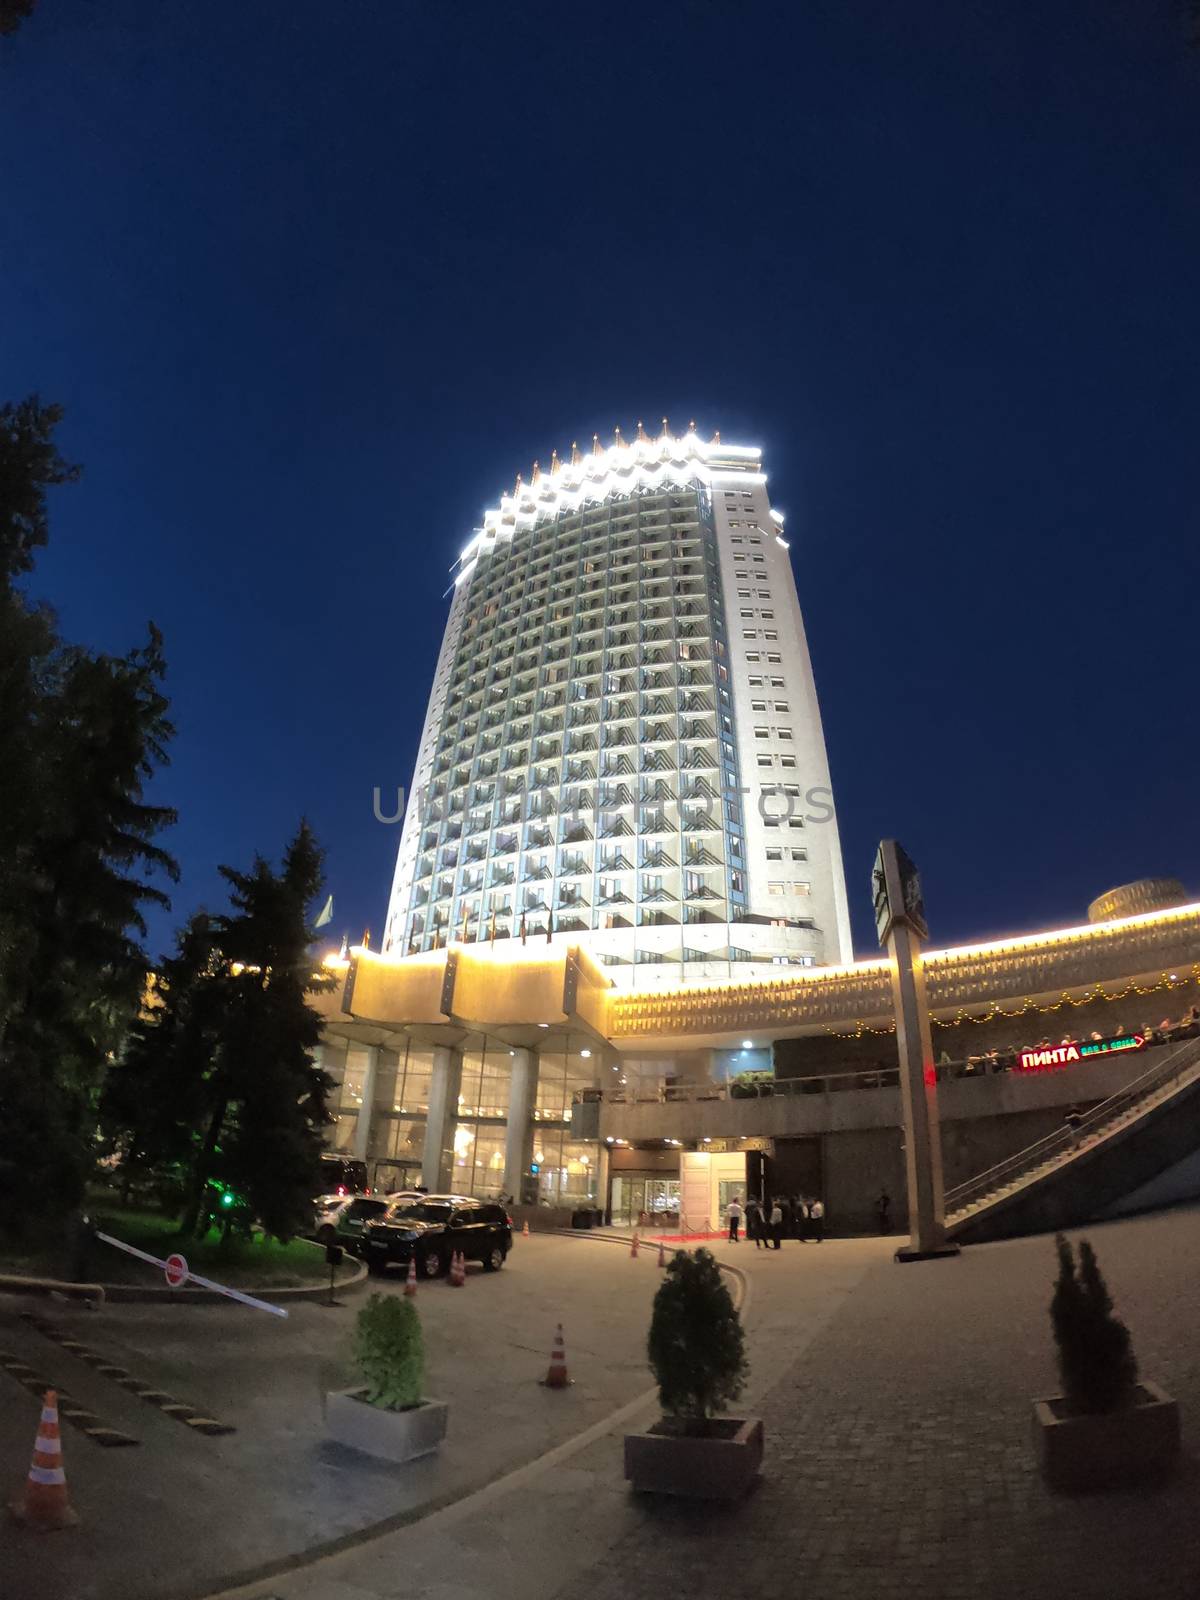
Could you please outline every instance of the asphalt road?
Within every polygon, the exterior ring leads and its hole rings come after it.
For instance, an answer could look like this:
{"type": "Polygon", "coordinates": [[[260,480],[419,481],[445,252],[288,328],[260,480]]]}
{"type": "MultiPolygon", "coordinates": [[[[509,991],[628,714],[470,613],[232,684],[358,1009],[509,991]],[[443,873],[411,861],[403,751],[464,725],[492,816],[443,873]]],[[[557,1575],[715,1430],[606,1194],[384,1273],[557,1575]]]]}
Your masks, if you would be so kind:
{"type": "MultiPolygon", "coordinates": [[[[594,1240],[536,1236],[518,1240],[503,1272],[488,1275],[474,1265],[461,1291],[441,1281],[421,1286],[417,1302],[426,1336],[429,1395],[451,1402],[450,1435],[437,1457],[402,1468],[372,1461],[329,1442],[324,1435],[324,1395],[354,1382],[348,1351],[358,1295],[337,1310],[298,1304],[285,1322],[239,1306],[111,1306],[93,1312],[74,1304],[0,1298],[0,1353],[65,1389],[107,1427],[139,1440],[136,1445],[107,1448],[69,1424],[62,1429],[71,1500],[83,1519],[77,1530],[38,1537],[0,1519],[0,1591],[6,1600],[170,1600],[216,1587],[219,1581],[421,1505],[480,1486],[580,1432],[650,1387],[644,1343],[657,1274],[651,1251],[632,1262],[624,1248],[594,1240]],[[119,1383],[24,1319],[27,1310],[94,1353],[94,1358],[236,1430],[209,1437],[119,1383]],[[571,1389],[551,1392],[541,1386],[557,1322],[564,1323],[571,1389]]],[[[39,1401],[0,1365],[0,1465],[7,1501],[21,1489],[36,1432],[39,1401]]],[[[402,1280],[388,1277],[384,1292],[401,1293],[402,1280]]]]}

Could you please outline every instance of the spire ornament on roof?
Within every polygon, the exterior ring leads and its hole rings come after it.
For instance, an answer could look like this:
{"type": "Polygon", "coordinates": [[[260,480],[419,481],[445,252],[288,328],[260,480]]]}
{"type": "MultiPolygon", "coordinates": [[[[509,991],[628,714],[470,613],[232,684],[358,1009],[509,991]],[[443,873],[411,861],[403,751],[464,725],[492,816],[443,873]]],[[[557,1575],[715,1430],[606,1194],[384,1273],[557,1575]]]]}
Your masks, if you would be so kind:
{"type": "Polygon", "coordinates": [[[542,476],[538,460],[533,461],[531,480],[531,486],[536,485],[542,476]]]}
{"type": "Polygon", "coordinates": [[[577,441],[573,441],[571,449],[571,464],[576,465],[581,462],[582,456],[577,441]]]}
{"type": "Polygon", "coordinates": [[[523,486],[523,479],[521,473],[517,473],[514,491],[514,498],[519,499],[523,486]]]}
{"type": "Polygon", "coordinates": [[[617,426],[614,430],[614,442],[617,447],[624,447],[624,441],[622,437],[620,428],[617,426]]]}
{"type": "Polygon", "coordinates": [[[712,443],[716,445],[720,444],[720,431],[715,429],[712,443]]]}
{"type": "Polygon", "coordinates": [[[598,434],[593,434],[593,447],[592,452],[593,456],[599,456],[604,454],[600,443],[598,434]]]}
{"type": "Polygon", "coordinates": [[[558,454],[557,449],[553,449],[552,452],[550,470],[552,476],[561,470],[562,464],[558,454]]]}
{"type": "Polygon", "coordinates": [[[639,442],[649,442],[648,437],[645,432],[643,424],[640,419],[637,424],[637,433],[636,437],[639,442]]]}
{"type": "Polygon", "coordinates": [[[694,419],[690,420],[688,425],[689,433],[695,434],[696,429],[696,424],[694,419]]]}
{"type": "Polygon", "coordinates": [[[669,439],[671,436],[668,418],[664,416],[662,419],[662,432],[659,439],[669,439]]]}

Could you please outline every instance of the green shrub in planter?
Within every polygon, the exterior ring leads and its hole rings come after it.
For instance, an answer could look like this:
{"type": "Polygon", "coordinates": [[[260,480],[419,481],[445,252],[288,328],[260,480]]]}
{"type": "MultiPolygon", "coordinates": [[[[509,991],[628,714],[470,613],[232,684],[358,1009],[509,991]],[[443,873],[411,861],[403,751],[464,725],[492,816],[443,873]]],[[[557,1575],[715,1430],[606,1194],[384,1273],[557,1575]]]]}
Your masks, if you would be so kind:
{"type": "Polygon", "coordinates": [[[699,1249],[692,1253],[679,1251],[669,1264],[655,1298],[648,1341],[649,1362],[659,1385],[660,1399],[665,1415],[676,1420],[682,1432],[703,1433],[709,1420],[740,1396],[749,1371],[739,1316],[711,1251],[699,1249]]]}
{"type": "Polygon", "coordinates": [[[358,1314],[353,1354],[367,1385],[367,1400],[372,1404],[388,1410],[409,1410],[421,1404],[424,1381],[424,1356],[422,1331],[414,1302],[408,1297],[373,1294],[358,1314]]]}
{"type": "Polygon", "coordinates": [[[1127,1327],[1113,1312],[1113,1304],[1089,1242],[1080,1240],[1078,1270],[1070,1242],[1061,1233],[1055,1237],[1059,1260],[1059,1274],[1050,1308],[1064,1395],[1073,1411],[1086,1414],[1106,1413],[1134,1403],[1137,1391],[1137,1365],[1127,1327]]]}

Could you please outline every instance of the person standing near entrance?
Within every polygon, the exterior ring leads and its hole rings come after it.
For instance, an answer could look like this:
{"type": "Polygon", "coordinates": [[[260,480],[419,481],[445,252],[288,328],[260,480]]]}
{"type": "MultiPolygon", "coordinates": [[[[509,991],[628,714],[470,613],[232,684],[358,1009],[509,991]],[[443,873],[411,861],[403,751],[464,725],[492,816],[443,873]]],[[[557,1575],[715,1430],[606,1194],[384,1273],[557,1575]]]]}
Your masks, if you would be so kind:
{"type": "Polygon", "coordinates": [[[771,1236],[775,1250],[781,1250],[784,1222],[784,1214],[780,1199],[777,1197],[772,1200],[770,1216],[770,1226],[771,1236]]]}
{"type": "Polygon", "coordinates": [[[739,1243],[739,1230],[743,1213],[743,1209],[739,1197],[735,1195],[727,1207],[728,1225],[729,1230],[728,1237],[731,1243],[739,1243]]]}
{"type": "Polygon", "coordinates": [[[825,1212],[822,1200],[818,1197],[814,1197],[809,1204],[809,1222],[813,1237],[817,1243],[821,1243],[824,1235],[824,1220],[825,1212]]]}
{"type": "Polygon", "coordinates": [[[880,1233],[886,1235],[890,1233],[891,1227],[890,1213],[891,1199],[886,1189],[882,1189],[876,1204],[876,1208],[879,1220],[880,1233]]]}
{"type": "Polygon", "coordinates": [[[793,1209],[795,1218],[796,1236],[800,1242],[807,1242],[809,1235],[809,1201],[803,1196],[797,1196],[793,1202],[793,1209]]]}
{"type": "Polygon", "coordinates": [[[751,1195],[745,1205],[745,1212],[746,1234],[747,1239],[753,1238],[757,1248],[762,1248],[764,1243],[765,1223],[762,1207],[759,1201],[751,1195]]]}

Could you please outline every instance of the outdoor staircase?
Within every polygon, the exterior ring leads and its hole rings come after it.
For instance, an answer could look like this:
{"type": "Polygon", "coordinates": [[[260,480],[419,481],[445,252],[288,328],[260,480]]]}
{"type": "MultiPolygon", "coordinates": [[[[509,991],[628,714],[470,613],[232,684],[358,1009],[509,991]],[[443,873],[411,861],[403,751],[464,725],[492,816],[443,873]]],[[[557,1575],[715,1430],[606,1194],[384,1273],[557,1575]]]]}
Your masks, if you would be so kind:
{"type": "Polygon", "coordinates": [[[957,1243],[972,1243],[1080,1225],[1172,1165],[1200,1149],[1200,1037],[1171,1047],[1156,1047],[1157,1060],[1129,1084],[1082,1116],[1076,1136],[1066,1126],[945,1194],[946,1238],[957,1243]]]}

